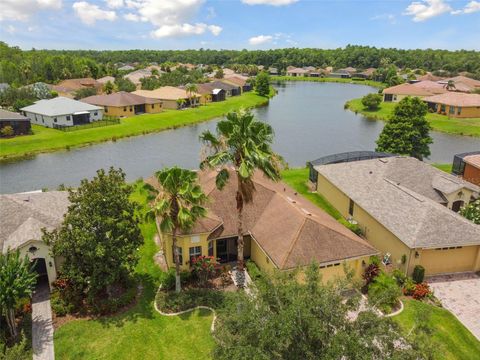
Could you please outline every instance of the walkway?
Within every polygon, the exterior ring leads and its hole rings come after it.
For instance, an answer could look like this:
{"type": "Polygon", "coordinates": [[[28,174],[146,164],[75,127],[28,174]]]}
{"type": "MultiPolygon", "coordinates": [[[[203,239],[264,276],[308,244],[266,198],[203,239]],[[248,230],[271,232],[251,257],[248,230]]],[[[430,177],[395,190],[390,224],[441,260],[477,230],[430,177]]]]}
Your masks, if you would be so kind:
{"type": "Polygon", "coordinates": [[[473,273],[461,273],[463,274],[441,275],[427,278],[427,282],[434,291],[434,295],[439,299],[444,307],[450,311],[480,340],[480,276],[473,273]]]}
{"type": "Polygon", "coordinates": [[[38,285],[33,296],[32,303],[32,336],[33,360],[55,360],[54,351],[53,334],[52,315],[50,301],[50,294],[48,284],[44,282],[38,285]]]}

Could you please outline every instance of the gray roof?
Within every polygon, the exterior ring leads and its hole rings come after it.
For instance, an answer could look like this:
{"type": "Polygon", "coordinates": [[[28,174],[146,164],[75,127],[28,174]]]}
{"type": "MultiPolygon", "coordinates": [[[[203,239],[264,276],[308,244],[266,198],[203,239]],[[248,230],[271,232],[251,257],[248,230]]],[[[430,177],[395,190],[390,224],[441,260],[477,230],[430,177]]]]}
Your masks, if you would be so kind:
{"type": "Polygon", "coordinates": [[[449,246],[475,245],[480,243],[480,226],[474,224],[441,204],[444,200],[442,191],[449,192],[453,189],[468,188],[478,193],[478,187],[437,169],[413,158],[403,157],[386,158],[335,164],[315,166],[315,169],[396,236],[410,248],[432,248],[449,246]]]}
{"type": "Polygon", "coordinates": [[[27,112],[48,116],[57,116],[62,115],[73,114],[77,112],[89,111],[102,110],[102,107],[96,106],[79,101],[71,99],[64,97],[55,97],[57,98],[40,100],[36,102],[32,105],[22,108],[21,110],[27,112]]]}
{"type": "Polygon", "coordinates": [[[25,121],[30,121],[30,119],[18,113],[12,112],[6,110],[0,109],[0,120],[6,120],[25,121]]]}
{"type": "Polygon", "coordinates": [[[68,193],[63,191],[52,191],[50,192],[38,192],[0,195],[0,219],[2,219],[2,225],[0,228],[0,251],[6,252],[8,248],[14,249],[31,240],[41,240],[41,229],[45,228],[50,230],[59,226],[63,221],[63,217],[69,207],[68,193]]]}

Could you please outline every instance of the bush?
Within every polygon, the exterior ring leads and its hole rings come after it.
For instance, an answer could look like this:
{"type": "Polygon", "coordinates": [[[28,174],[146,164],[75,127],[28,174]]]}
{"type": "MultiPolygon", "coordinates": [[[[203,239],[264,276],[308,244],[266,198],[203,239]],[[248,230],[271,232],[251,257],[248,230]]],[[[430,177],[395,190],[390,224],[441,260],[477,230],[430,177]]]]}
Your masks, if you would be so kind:
{"type": "Polygon", "coordinates": [[[59,291],[58,290],[54,290],[51,295],[51,305],[52,309],[56,315],[57,316],[61,317],[73,312],[75,308],[73,304],[68,304],[61,296],[59,291]]]}
{"type": "Polygon", "coordinates": [[[394,269],[392,273],[393,278],[394,278],[399,286],[403,286],[405,283],[407,279],[407,277],[404,273],[404,272],[398,269],[394,269]]]}
{"type": "Polygon", "coordinates": [[[380,107],[379,106],[382,101],[382,95],[373,93],[371,93],[363,97],[361,101],[364,106],[369,110],[376,110],[380,107]]]}
{"type": "MultiPolygon", "coordinates": [[[[164,277],[161,282],[162,289],[169,290],[174,288],[175,286],[175,270],[176,269],[172,268],[167,271],[164,277]]],[[[182,286],[190,281],[192,277],[192,273],[188,271],[181,271],[180,275],[182,286]]]]}
{"type": "Polygon", "coordinates": [[[413,293],[415,290],[416,285],[414,281],[410,278],[407,278],[405,282],[403,287],[403,291],[404,295],[409,296],[413,295],[413,293]]]}
{"type": "Polygon", "coordinates": [[[416,265],[414,268],[412,276],[413,281],[417,284],[422,283],[424,279],[425,270],[423,266],[420,265],[416,265]]]}
{"type": "Polygon", "coordinates": [[[205,286],[211,276],[212,277],[215,271],[215,266],[216,262],[214,256],[205,256],[201,255],[201,256],[196,257],[191,261],[192,271],[197,277],[201,286],[205,286]]]}
{"type": "Polygon", "coordinates": [[[373,305],[377,307],[382,311],[388,314],[394,306],[398,303],[398,299],[401,294],[401,290],[394,278],[384,273],[379,274],[370,285],[368,290],[369,300],[373,305]]]}
{"type": "Polygon", "coordinates": [[[413,293],[413,298],[417,300],[421,300],[430,295],[431,293],[431,291],[428,284],[424,282],[422,283],[420,283],[416,284],[415,289],[413,293]]]}
{"type": "Polygon", "coordinates": [[[0,129],[0,135],[3,137],[10,137],[14,135],[14,131],[12,127],[13,126],[6,126],[0,129]]]}
{"type": "Polygon", "coordinates": [[[247,271],[253,281],[260,279],[262,276],[262,272],[254,262],[250,260],[247,260],[246,265],[247,271]]]}
{"type": "Polygon", "coordinates": [[[158,292],[156,300],[157,304],[162,311],[172,313],[187,310],[199,306],[206,306],[217,309],[223,306],[225,302],[226,292],[206,289],[190,289],[179,292],[181,293],[163,291],[158,292]]]}
{"type": "Polygon", "coordinates": [[[378,265],[374,263],[371,263],[365,270],[364,275],[363,273],[363,278],[365,281],[365,286],[368,287],[380,273],[380,270],[378,265]]]}
{"type": "Polygon", "coordinates": [[[90,307],[93,313],[103,315],[117,312],[122,308],[132,303],[136,296],[137,292],[137,288],[135,283],[132,281],[121,295],[113,298],[96,298],[89,302],[90,307]]]}

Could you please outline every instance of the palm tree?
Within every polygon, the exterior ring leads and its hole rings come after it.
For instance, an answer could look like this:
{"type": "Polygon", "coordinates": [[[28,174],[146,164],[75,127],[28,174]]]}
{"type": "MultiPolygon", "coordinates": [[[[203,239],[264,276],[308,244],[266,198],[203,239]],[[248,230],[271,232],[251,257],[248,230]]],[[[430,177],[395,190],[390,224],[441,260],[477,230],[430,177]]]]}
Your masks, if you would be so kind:
{"type": "Polygon", "coordinates": [[[182,109],[184,106],[186,102],[186,100],[182,98],[180,98],[176,100],[177,105],[178,109],[182,109]]]}
{"type": "MultiPolygon", "coordinates": [[[[160,228],[162,232],[171,232],[172,235],[174,259],[176,272],[176,281],[175,288],[176,292],[180,292],[181,288],[180,275],[180,256],[177,244],[177,236],[179,231],[186,232],[190,230],[197,220],[206,215],[206,209],[202,206],[206,201],[206,196],[197,182],[197,174],[193,171],[179,168],[175,166],[158,171],[155,175],[160,185],[160,190],[156,192],[156,198],[147,216],[152,216],[160,218],[160,228]]],[[[148,190],[154,190],[151,186],[148,190]]]]}
{"type": "Polygon", "coordinates": [[[452,80],[448,80],[447,84],[445,86],[446,90],[451,91],[455,89],[456,89],[455,82],[452,80]]]}
{"type": "Polygon", "coordinates": [[[190,103],[192,104],[192,99],[193,101],[193,106],[196,106],[196,94],[198,90],[198,89],[197,85],[192,83],[193,84],[187,84],[185,87],[185,89],[189,96],[190,103]]]}
{"type": "Polygon", "coordinates": [[[206,144],[207,156],[201,163],[200,168],[220,168],[216,178],[217,188],[221,190],[229,180],[230,174],[227,168],[233,165],[237,180],[236,203],[238,220],[237,227],[238,240],[237,245],[237,282],[243,287],[244,257],[243,253],[244,245],[243,213],[244,205],[250,203],[253,199],[255,188],[252,178],[257,168],[268,178],[275,181],[280,179],[279,166],[280,157],[272,151],[271,146],[273,139],[273,129],[269,124],[259,121],[248,111],[242,110],[238,112],[231,112],[227,115],[225,120],[220,121],[217,125],[217,133],[213,134],[209,131],[205,131],[200,138],[206,144]]]}

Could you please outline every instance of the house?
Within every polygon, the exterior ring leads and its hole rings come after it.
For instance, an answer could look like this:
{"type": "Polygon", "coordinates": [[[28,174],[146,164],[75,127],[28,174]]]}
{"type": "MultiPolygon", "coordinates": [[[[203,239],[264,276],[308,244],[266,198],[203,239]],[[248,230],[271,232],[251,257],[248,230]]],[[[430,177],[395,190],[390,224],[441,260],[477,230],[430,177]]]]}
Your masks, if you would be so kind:
{"type": "Polygon", "coordinates": [[[452,169],[452,174],[460,176],[465,180],[480,186],[480,151],[466,153],[458,154],[457,153],[454,157],[452,169]]]}
{"type": "Polygon", "coordinates": [[[77,78],[75,79],[67,79],[62,81],[55,85],[51,85],[51,89],[57,92],[59,96],[68,97],[72,99],[77,91],[85,88],[90,88],[95,89],[97,93],[101,91],[102,84],[92,78],[77,78]]]}
{"type": "Polygon", "coordinates": [[[18,113],[7,111],[0,108],[0,130],[7,126],[11,126],[15,135],[23,135],[31,133],[31,128],[30,119],[18,113]]]}
{"type": "Polygon", "coordinates": [[[156,99],[161,100],[163,109],[177,109],[181,108],[185,106],[190,106],[192,102],[199,103],[200,98],[200,94],[195,93],[191,94],[184,89],[179,88],[170,86],[166,86],[153,90],[137,90],[132,93],[138,95],[148,98],[156,99]]]}
{"type": "Polygon", "coordinates": [[[449,82],[454,84],[453,90],[457,91],[466,92],[472,92],[476,91],[480,89],[480,81],[478,80],[472,79],[468,77],[459,75],[461,76],[459,76],[448,78],[438,81],[441,83],[445,85],[447,85],[449,82]]]}
{"type": "Polygon", "coordinates": [[[81,101],[89,104],[103,107],[104,113],[105,115],[119,117],[126,117],[146,113],[157,113],[162,111],[162,100],[150,98],[122,91],[120,92],[109,94],[91,96],[83,99],[81,101]]]}
{"type": "Polygon", "coordinates": [[[241,87],[241,92],[248,92],[252,90],[252,88],[251,84],[247,81],[248,77],[243,76],[239,75],[232,75],[234,76],[229,76],[225,77],[220,81],[224,82],[241,87]]]}
{"type": "Polygon", "coordinates": [[[424,88],[414,85],[416,84],[402,83],[404,84],[397,85],[387,88],[383,90],[383,102],[398,102],[404,98],[408,96],[418,97],[423,98],[433,95],[431,91],[423,89],[424,88]]]}
{"type": "Polygon", "coordinates": [[[473,271],[480,271],[480,227],[456,213],[460,207],[474,199],[480,191],[479,187],[454,176],[446,173],[416,159],[408,157],[388,157],[384,158],[335,164],[314,166],[318,173],[317,190],[324,197],[345,217],[357,222],[362,229],[368,242],[389,258],[391,262],[410,275],[417,264],[424,267],[427,275],[473,271]]]}
{"type": "Polygon", "coordinates": [[[97,79],[97,82],[102,83],[100,84],[104,85],[108,82],[111,82],[113,84],[115,82],[115,78],[112,76],[107,76],[97,79]]]}
{"type": "Polygon", "coordinates": [[[480,94],[473,94],[454,92],[447,92],[443,94],[430,96],[423,99],[431,110],[437,113],[445,114],[450,117],[461,118],[476,118],[480,117],[480,94]]]}
{"type": "Polygon", "coordinates": [[[370,67],[372,68],[368,68],[363,71],[359,72],[356,72],[353,76],[357,78],[366,79],[372,79],[373,75],[376,70],[376,68],[374,68],[370,67]]]}
{"type": "Polygon", "coordinates": [[[302,69],[304,68],[287,68],[287,70],[286,75],[289,76],[298,77],[307,76],[308,72],[309,71],[302,69]]]}
{"type": "Polygon", "coordinates": [[[240,86],[232,83],[225,80],[218,80],[210,83],[210,84],[216,88],[222,89],[225,90],[227,98],[228,97],[241,95],[242,91],[240,86]]]}
{"type": "Polygon", "coordinates": [[[137,88],[138,90],[141,86],[141,79],[146,78],[152,76],[152,71],[148,69],[140,69],[129,73],[124,76],[124,79],[127,79],[131,81],[137,88]]]}
{"type": "MultiPolygon", "coordinates": [[[[257,172],[252,179],[256,189],[254,201],[245,205],[243,212],[245,235],[244,257],[254,261],[261,270],[268,271],[278,269],[286,271],[305,266],[315,261],[319,264],[325,281],[344,274],[343,264],[344,262],[359,275],[371,255],[377,254],[377,250],[309,201],[299,195],[285,184],[270,181],[257,172]]],[[[178,238],[178,245],[180,249],[182,270],[189,270],[191,259],[196,256],[205,255],[214,256],[222,263],[235,261],[237,257],[237,213],[235,197],[237,186],[235,181],[230,181],[221,192],[215,185],[216,171],[201,171],[199,175],[199,183],[209,198],[207,213],[207,217],[200,219],[189,232],[181,233],[178,238]]],[[[174,267],[171,233],[161,233],[161,240],[168,267],[174,267]]],[[[148,181],[153,185],[158,186],[153,179],[148,181]]],[[[231,178],[235,176],[232,171],[231,178]]]]}
{"type": "Polygon", "coordinates": [[[349,76],[351,76],[357,72],[357,69],[352,67],[345,67],[347,68],[340,69],[336,72],[341,73],[347,73],[351,75],[349,76]]]}
{"type": "Polygon", "coordinates": [[[61,191],[50,191],[48,192],[36,192],[13,194],[6,194],[0,195],[0,217],[2,220],[2,225],[0,228],[0,251],[5,253],[9,250],[19,250],[22,256],[27,255],[32,262],[36,259],[35,270],[39,275],[41,280],[45,280],[51,285],[55,280],[57,276],[57,270],[61,264],[58,258],[53,258],[50,247],[42,241],[42,229],[52,230],[58,227],[62,224],[64,215],[67,211],[69,204],[68,193],[61,191]]]}
{"type": "Polygon", "coordinates": [[[98,106],[91,105],[83,102],[64,97],[55,97],[57,98],[40,100],[29,106],[20,109],[24,115],[30,118],[31,122],[48,127],[53,128],[61,126],[70,126],[86,124],[95,121],[101,120],[103,117],[103,108],[98,106]]]}
{"type": "Polygon", "coordinates": [[[444,85],[440,83],[428,80],[423,80],[425,81],[418,81],[411,84],[412,86],[420,88],[429,92],[433,95],[446,93],[448,90],[445,85],[444,85]]]}
{"type": "Polygon", "coordinates": [[[341,69],[334,72],[330,72],[328,76],[332,78],[351,78],[351,74],[347,70],[341,69]]]}
{"type": "Polygon", "coordinates": [[[428,72],[426,74],[422,75],[417,75],[416,78],[419,81],[426,81],[426,80],[430,81],[437,82],[444,79],[443,77],[433,75],[432,73],[428,72]]]}
{"type": "Polygon", "coordinates": [[[226,97],[226,93],[225,90],[217,88],[213,85],[210,83],[204,83],[202,84],[197,84],[197,91],[201,96],[200,102],[204,104],[208,102],[215,102],[224,101],[226,97]]]}
{"type": "Polygon", "coordinates": [[[131,71],[135,70],[135,67],[130,65],[124,65],[120,67],[117,69],[120,71],[131,71]]]}
{"type": "Polygon", "coordinates": [[[279,75],[279,72],[277,68],[273,67],[269,67],[268,70],[268,72],[269,74],[274,76],[279,75]]]}

